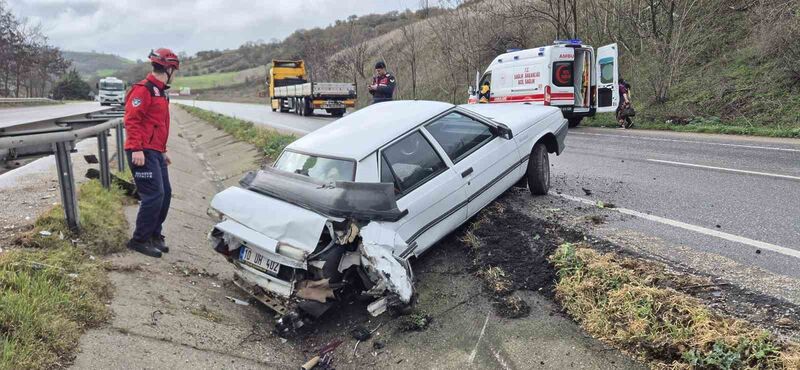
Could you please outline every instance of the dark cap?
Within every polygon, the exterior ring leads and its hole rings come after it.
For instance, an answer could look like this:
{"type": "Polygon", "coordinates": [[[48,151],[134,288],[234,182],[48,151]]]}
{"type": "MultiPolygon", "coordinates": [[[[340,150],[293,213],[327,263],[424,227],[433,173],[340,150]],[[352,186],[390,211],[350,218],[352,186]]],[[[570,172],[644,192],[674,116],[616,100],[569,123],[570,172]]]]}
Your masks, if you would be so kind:
{"type": "Polygon", "coordinates": [[[375,65],[375,69],[385,69],[386,67],[385,63],[382,61],[378,61],[375,65]]]}

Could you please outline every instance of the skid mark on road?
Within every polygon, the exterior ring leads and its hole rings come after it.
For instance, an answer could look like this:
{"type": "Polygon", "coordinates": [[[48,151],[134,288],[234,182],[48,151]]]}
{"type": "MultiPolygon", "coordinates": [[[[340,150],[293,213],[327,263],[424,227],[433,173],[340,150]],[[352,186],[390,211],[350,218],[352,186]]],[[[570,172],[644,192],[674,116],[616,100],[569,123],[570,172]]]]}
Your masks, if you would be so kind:
{"type": "Polygon", "coordinates": [[[754,145],[736,144],[701,141],[692,140],[670,139],[649,137],[625,135],[604,134],[594,133],[574,132],[570,132],[569,135],[588,136],[595,136],[608,137],[623,138],[669,142],[675,142],[697,144],[722,146],[744,148],[749,149],[770,150],[792,152],[800,153],[800,149],[762,146],[754,145]]]}
{"type": "Polygon", "coordinates": [[[478,351],[479,345],[481,341],[485,334],[486,329],[491,313],[490,311],[487,315],[483,326],[477,341],[469,357],[468,363],[473,363],[478,351]]]}
{"type": "Polygon", "coordinates": [[[671,161],[654,159],[646,159],[647,161],[661,163],[690,167],[708,169],[716,170],[739,173],[750,174],[771,177],[777,178],[781,178],[793,180],[800,180],[800,177],[794,176],[770,173],[736,169],[712,166],[688,163],[671,161]]]}
{"type": "MultiPolygon", "coordinates": [[[[624,208],[610,208],[610,210],[663,224],[730,241],[743,244],[800,259],[800,251],[740,236],[719,231],[658,216],[648,214],[637,211],[624,208]]],[[[565,194],[558,194],[550,193],[550,194],[570,200],[593,206],[597,203],[592,200],[565,194]]]]}

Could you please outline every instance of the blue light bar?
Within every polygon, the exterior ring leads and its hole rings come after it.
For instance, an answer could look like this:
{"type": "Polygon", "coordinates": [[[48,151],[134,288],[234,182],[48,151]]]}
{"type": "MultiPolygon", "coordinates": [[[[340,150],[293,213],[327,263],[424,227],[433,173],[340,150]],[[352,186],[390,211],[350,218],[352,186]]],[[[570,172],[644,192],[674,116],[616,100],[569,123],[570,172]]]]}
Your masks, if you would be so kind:
{"type": "Polygon", "coordinates": [[[582,45],[582,40],[580,39],[570,39],[566,40],[556,40],[555,39],[554,44],[559,45],[582,45]]]}

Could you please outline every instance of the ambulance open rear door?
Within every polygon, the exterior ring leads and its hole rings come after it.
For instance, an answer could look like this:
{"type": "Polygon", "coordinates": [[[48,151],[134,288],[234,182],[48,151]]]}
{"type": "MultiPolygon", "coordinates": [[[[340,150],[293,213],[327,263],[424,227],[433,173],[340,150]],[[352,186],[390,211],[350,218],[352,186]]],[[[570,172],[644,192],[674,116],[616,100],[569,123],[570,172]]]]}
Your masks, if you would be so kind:
{"type": "Polygon", "coordinates": [[[597,56],[595,64],[597,107],[596,112],[615,112],[620,102],[619,89],[619,64],[617,43],[597,48],[597,56]]]}

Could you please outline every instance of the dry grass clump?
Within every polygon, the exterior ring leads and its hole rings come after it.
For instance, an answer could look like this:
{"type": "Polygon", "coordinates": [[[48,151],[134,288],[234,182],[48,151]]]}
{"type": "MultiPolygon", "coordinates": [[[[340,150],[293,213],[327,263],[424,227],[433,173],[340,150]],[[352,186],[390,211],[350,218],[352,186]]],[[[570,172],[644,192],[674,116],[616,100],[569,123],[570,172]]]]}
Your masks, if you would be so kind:
{"type": "Polygon", "coordinates": [[[800,352],[796,344],[782,341],[767,331],[756,328],[741,320],[723,316],[711,311],[699,300],[671,289],[656,287],[646,269],[636,267],[639,262],[632,259],[619,259],[615,254],[602,254],[587,248],[580,248],[568,243],[560,246],[550,258],[559,273],[555,296],[563,306],[591,335],[654,361],[655,368],[748,369],[800,369],[800,352]]]}
{"type": "Polygon", "coordinates": [[[488,289],[497,295],[502,296],[510,294],[513,290],[511,281],[508,277],[506,273],[502,268],[494,266],[479,272],[479,274],[483,279],[488,289]]]}

